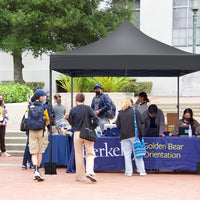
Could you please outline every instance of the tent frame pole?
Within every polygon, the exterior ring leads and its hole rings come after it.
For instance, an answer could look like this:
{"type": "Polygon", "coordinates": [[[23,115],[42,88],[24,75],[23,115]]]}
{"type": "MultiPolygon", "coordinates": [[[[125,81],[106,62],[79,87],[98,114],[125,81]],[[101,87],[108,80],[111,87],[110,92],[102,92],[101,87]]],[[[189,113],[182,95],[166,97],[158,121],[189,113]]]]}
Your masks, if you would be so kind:
{"type": "Polygon", "coordinates": [[[49,133],[50,131],[49,138],[49,163],[45,163],[45,174],[51,174],[49,175],[56,174],[57,174],[56,169],[56,163],[52,163],[52,117],[51,119],[52,113],[52,74],[51,65],[49,68],[49,84],[50,100],[50,108],[49,125],[49,133]]]}
{"type": "Polygon", "coordinates": [[[180,99],[180,78],[178,75],[177,80],[177,117],[179,120],[179,113],[180,99]]]}
{"type": "Polygon", "coordinates": [[[71,108],[73,108],[73,75],[71,78],[71,108]]]}

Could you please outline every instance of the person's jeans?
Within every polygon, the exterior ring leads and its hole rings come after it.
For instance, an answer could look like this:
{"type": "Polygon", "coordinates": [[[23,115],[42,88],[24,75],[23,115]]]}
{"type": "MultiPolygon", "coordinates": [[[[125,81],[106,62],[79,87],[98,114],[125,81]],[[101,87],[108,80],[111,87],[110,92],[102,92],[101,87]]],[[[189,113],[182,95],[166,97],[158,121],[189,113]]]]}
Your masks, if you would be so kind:
{"type": "Polygon", "coordinates": [[[94,175],[94,160],[95,156],[94,147],[94,142],[93,142],[80,138],[80,131],[75,131],[74,134],[74,146],[75,154],[76,172],[76,178],[77,180],[81,180],[84,179],[85,175],[85,170],[83,154],[83,145],[84,143],[86,154],[86,174],[89,174],[94,175]]]}
{"type": "Polygon", "coordinates": [[[28,160],[30,163],[31,157],[31,155],[29,151],[29,145],[28,147],[29,143],[29,132],[27,132],[27,141],[25,149],[23,158],[23,162],[22,165],[26,166],[28,160]]]}
{"type": "MultiPolygon", "coordinates": [[[[133,138],[129,138],[127,139],[121,140],[121,145],[125,160],[125,174],[128,175],[132,175],[133,171],[132,161],[131,156],[133,151],[134,154],[134,150],[133,143],[135,139],[135,137],[131,137],[133,138]]],[[[140,159],[135,158],[135,154],[134,157],[134,158],[138,174],[139,173],[141,173],[145,172],[145,168],[143,158],[138,158],[140,159]]]]}

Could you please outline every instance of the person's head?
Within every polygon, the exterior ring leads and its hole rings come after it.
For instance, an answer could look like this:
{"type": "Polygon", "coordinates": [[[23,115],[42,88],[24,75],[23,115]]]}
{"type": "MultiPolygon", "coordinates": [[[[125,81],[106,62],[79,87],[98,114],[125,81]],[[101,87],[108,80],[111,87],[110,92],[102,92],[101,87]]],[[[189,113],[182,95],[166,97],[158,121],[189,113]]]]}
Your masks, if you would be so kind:
{"type": "Polygon", "coordinates": [[[183,118],[182,118],[185,122],[190,123],[193,121],[193,113],[192,109],[188,108],[184,110],[183,114],[183,118]]]}
{"type": "Polygon", "coordinates": [[[78,93],[76,96],[76,103],[84,103],[85,99],[85,95],[82,93],[78,93]]]}
{"type": "Polygon", "coordinates": [[[98,85],[97,83],[94,87],[94,90],[97,96],[101,94],[102,94],[103,90],[102,85],[98,83],[98,85]]]}
{"type": "Polygon", "coordinates": [[[2,94],[0,94],[0,106],[4,105],[4,99],[2,94]]]}
{"type": "Polygon", "coordinates": [[[133,106],[133,104],[130,98],[126,98],[122,101],[121,105],[121,109],[124,111],[128,109],[128,108],[133,106]]]}
{"type": "Polygon", "coordinates": [[[158,109],[156,105],[155,104],[151,104],[148,108],[148,113],[150,117],[155,118],[156,118],[158,109]]]}
{"type": "Polygon", "coordinates": [[[46,96],[48,93],[49,92],[45,92],[45,91],[41,89],[37,89],[34,94],[34,95],[36,98],[36,100],[38,100],[42,102],[45,102],[46,100],[46,96]]]}
{"type": "Polygon", "coordinates": [[[61,95],[59,94],[55,94],[54,97],[55,102],[56,101],[58,105],[61,105],[61,95]]]}
{"type": "Polygon", "coordinates": [[[138,97],[141,101],[141,103],[148,102],[150,102],[148,98],[146,93],[144,92],[142,92],[138,94],[138,97]]]}

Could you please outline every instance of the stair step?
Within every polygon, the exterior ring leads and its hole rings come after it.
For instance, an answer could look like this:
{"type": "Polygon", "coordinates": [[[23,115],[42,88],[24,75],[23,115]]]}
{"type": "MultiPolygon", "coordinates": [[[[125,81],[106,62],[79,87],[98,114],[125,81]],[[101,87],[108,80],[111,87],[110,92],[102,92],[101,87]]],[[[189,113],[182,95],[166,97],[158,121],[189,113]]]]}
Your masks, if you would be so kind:
{"type": "Polygon", "coordinates": [[[25,144],[17,144],[9,143],[11,144],[6,144],[6,150],[13,150],[20,151],[24,151],[25,147],[25,144]]]}
{"type": "Polygon", "coordinates": [[[12,155],[10,156],[23,157],[24,153],[24,150],[7,150],[8,153],[12,155]]]}
{"type": "Polygon", "coordinates": [[[27,137],[25,132],[17,131],[7,131],[6,133],[6,137],[27,137]]]}
{"type": "Polygon", "coordinates": [[[5,142],[6,144],[13,143],[19,144],[20,143],[26,144],[27,140],[27,137],[5,137],[5,142]]]}

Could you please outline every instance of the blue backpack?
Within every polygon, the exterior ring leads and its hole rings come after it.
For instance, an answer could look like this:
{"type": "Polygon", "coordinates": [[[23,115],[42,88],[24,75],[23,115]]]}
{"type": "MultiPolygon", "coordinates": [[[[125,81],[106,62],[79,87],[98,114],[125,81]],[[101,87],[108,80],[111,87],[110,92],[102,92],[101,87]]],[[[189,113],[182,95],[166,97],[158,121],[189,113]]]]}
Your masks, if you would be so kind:
{"type": "MultiPolygon", "coordinates": [[[[111,103],[110,107],[111,105],[111,108],[105,112],[106,117],[109,119],[114,119],[116,112],[116,107],[111,99],[110,98],[111,103]]],[[[106,95],[109,97],[107,94],[106,95]]]]}
{"type": "Polygon", "coordinates": [[[39,102],[40,101],[37,101],[33,102],[30,106],[28,116],[28,129],[31,130],[43,130],[45,129],[46,121],[46,117],[44,115],[44,108],[43,103],[39,102]]]}

